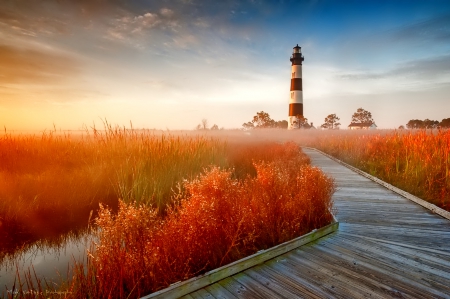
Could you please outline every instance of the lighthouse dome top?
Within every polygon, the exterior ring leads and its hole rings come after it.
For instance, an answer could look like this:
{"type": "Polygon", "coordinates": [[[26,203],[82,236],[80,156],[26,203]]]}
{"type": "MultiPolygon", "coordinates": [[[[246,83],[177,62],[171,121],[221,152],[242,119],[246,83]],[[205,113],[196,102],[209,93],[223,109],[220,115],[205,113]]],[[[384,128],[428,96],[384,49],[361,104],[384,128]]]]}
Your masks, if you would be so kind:
{"type": "Polygon", "coordinates": [[[301,47],[298,46],[298,43],[293,49],[293,53],[301,53],[301,47]]]}

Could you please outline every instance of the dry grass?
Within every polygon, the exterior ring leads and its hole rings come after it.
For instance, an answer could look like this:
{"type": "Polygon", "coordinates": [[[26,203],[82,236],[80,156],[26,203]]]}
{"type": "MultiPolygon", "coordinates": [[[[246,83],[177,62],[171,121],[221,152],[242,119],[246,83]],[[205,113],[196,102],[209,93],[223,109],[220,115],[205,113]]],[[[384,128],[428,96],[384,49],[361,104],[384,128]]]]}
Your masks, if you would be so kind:
{"type": "Polygon", "coordinates": [[[102,208],[97,223],[99,227],[99,240],[89,258],[89,267],[86,273],[80,267],[71,289],[74,297],[104,298],[109,297],[120,298],[137,297],[168,286],[172,283],[186,279],[283,242],[330,223],[331,196],[334,191],[334,183],[319,170],[308,165],[308,158],[300,154],[297,145],[292,144],[273,144],[264,148],[278,155],[269,162],[255,162],[256,177],[249,176],[241,180],[234,178],[233,171],[215,167],[211,167],[195,180],[185,182],[183,192],[175,195],[179,204],[172,207],[165,218],[159,217],[156,211],[146,206],[121,203],[118,214],[114,215],[110,210],[102,208]]]}
{"type": "Polygon", "coordinates": [[[39,240],[46,239],[58,240],[62,234],[72,231],[83,231],[87,226],[90,215],[95,217],[99,203],[103,203],[117,211],[118,198],[131,202],[144,203],[160,210],[164,210],[173,188],[184,178],[193,178],[205,167],[212,164],[225,166],[225,142],[201,136],[184,137],[167,135],[157,135],[147,132],[108,127],[106,131],[87,132],[82,136],[60,136],[50,133],[39,136],[19,136],[5,135],[0,138],[0,240],[0,260],[9,255],[39,240]]]}
{"type": "Polygon", "coordinates": [[[352,132],[337,132],[319,135],[311,145],[402,189],[445,209],[450,211],[450,130],[417,130],[409,131],[393,131],[371,132],[366,131],[352,132]]]}
{"type": "MultiPolygon", "coordinates": [[[[86,265],[75,264],[73,277],[66,284],[58,288],[34,281],[26,281],[18,285],[16,298],[88,298],[121,298],[136,297],[163,288],[176,281],[183,280],[301,235],[331,222],[331,195],[334,190],[333,182],[319,170],[308,165],[309,159],[299,152],[298,146],[292,143],[282,144],[266,141],[228,142],[211,140],[206,137],[160,137],[153,137],[155,148],[161,148],[161,156],[169,162],[180,163],[195,156],[195,163],[209,164],[199,176],[193,177],[193,170],[188,168],[188,174],[173,175],[171,190],[179,178],[186,178],[179,189],[165,200],[166,205],[170,202],[164,214],[159,211],[159,205],[135,195],[118,202],[118,208],[102,206],[95,221],[97,228],[94,232],[99,240],[92,246],[86,265]],[[193,150],[195,146],[206,154],[200,155],[193,150]],[[26,292],[30,287],[37,292],[26,292]],[[187,156],[182,155],[192,150],[187,156]],[[181,148],[188,145],[192,148],[181,148]]],[[[151,146],[144,140],[131,142],[125,138],[109,138],[93,136],[77,145],[84,149],[84,143],[91,144],[95,150],[104,145],[107,152],[113,158],[95,157],[104,167],[108,167],[108,161],[114,162],[125,153],[137,159],[130,165],[144,165],[136,156],[146,152],[145,158],[152,159],[145,150],[151,146]]],[[[130,192],[138,176],[131,176],[126,194],[137,194],[130,192]]],[[[149,181],[142,180],[139,184],[144,184],[149,181]]],[[[120,189],[110,187],[113,192],[120,189]]],[[[128,180],[120,179],[123,184],[128,180]]],[[[136,173],[148,173],[140,170],[136,173]]]]}

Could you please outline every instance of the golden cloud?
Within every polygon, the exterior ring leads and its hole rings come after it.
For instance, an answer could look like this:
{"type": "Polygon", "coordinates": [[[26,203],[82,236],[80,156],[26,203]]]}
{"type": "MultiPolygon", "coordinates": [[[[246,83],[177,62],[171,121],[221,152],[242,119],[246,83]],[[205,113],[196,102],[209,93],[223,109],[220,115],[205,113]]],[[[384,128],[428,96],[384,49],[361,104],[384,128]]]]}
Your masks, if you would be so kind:
{"type": "Polygon", "coordinates": [[[78,64],[76,59],[70,56],[65,54],[32,49],[22,49],[7,45],[0,45],[0,84],[52,84],[67,80],[79,74],[78,64]]]}

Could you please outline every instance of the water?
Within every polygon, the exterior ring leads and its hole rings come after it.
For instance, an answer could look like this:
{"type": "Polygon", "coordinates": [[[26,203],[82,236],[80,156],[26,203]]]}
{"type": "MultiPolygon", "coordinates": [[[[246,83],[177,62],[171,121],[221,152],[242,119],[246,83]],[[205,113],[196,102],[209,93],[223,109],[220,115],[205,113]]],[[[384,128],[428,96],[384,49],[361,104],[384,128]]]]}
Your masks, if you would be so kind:
{"type": "Polygon", "coordinates": [[[28,249],[22,252],[17,254],[15,258],[11,259],[7,259],[0,264],[0,296],[4,291],[12,289],[16,277],[17,270],[21,275],[22,284],[25,282],[24,275],[25,271],[31,270],[32,276],[34,277],[33,271],[39,279],[43,282],[43,286],[45,287],[44,277],[48,283],[59,285],[63,281],[67,281],[70,275],[74,261],[82,262],[86,262],[86,251],[92,239],[91,235],[86,235],[83,237],[72,237],[66,238],[64,242],[53,246],[34,245],[28,249]]]}

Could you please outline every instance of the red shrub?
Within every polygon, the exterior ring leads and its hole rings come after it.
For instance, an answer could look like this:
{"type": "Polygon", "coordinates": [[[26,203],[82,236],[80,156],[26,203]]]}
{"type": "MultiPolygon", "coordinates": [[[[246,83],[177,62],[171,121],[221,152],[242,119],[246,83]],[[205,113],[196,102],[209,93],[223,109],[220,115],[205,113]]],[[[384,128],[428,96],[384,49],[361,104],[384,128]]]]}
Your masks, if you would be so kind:
{"type": "MultiPolygon", "coordinates": [[[[213,167],[193,181],[184,183],[184,193],[178,195],[181,199],[179,204],[169,209],[165,218],[161,220],[155,211],[143,206],[138,207],[121,203],[118,215],[114,217],[108,210],[102,208],[97,223],[100,228],[98,232],[99,242],[89,260],[89,265],[87,275],[79,270],[72,286],[77,296],[102,298],[106,297],[123,298],[131,295],[135,297],[166,287],[170,284],[218,267],[293,238],[331,222],[331,196],[334,190],[333,182],[318,169],[305,165],[305,158],[299,154],[297,147],[297,155],[285,157],[281,155],[271,162],[259,162],[254,164],[258,176],[240,180],[234,179],[232,171],[213,167]],[[95,281],[90,286],[86,288],[86,281],[95,281]]],[[[287,153],[294,147],[289,144],[287,153]]]]}

